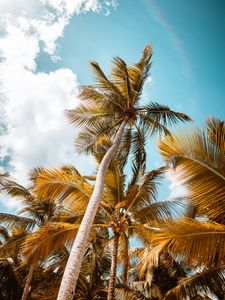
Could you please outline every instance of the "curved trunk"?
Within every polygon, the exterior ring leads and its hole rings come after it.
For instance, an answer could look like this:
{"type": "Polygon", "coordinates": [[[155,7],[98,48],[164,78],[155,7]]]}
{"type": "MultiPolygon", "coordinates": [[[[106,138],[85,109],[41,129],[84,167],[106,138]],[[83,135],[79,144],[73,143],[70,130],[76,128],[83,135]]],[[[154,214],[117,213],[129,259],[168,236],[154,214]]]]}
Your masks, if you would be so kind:
{"type": "Polygon", "coordinates": [[[30,286],[32,280],[35,267],[35,263],[31,263],[28,275],[26,281],[23,291],[23,293],[21,299],[22,300],[27,300],[29,292],[30,286]]]}
{"type": "Polygon", "coordinates": [[[110,278],[109,282],[108,295],[107,300],[114,300],[115,298],[115,286],[116,278],[117,262],[118,248],[119,238],[119,234],[115,232],[114,235],[113,247],[112,252],[111,268],[110,273],[110,278]]]}
{"type": "Polygon", "coordinates": [[[61,283],[57,300],[70,300],[73,298],[82,263],[82,260],[85,252],[85,248],[88,240],[90,231],[102,196],[105,176],[110,162],[120,143],[122,136],[127,120],[125,119],[122,123],[117,132],[112,145],[105,155],[101,162],[97,173],[95,186],[84,216],[81,223],[68,260],[61,283]]]}

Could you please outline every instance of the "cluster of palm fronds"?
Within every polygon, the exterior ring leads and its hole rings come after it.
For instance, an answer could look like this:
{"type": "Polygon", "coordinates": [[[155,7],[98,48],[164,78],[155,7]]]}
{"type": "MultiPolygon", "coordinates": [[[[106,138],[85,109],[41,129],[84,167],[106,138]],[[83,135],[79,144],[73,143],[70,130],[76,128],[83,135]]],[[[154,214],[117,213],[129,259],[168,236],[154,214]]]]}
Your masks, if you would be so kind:
{"type": "Polygon", "coordinates": [[[149,75],[151,52],[151,47],[147,46],[140,61],[129,68],[121,58],[115,58],[109,79],[95,62],[91,63],[96,77],[96,86],[83,86],[80,93],[81,105],[68,112],[71,122],[83,129],[76,141],[77,150],[92,154],[96,161],[96,174],[80,174],[75,167],[69,165],[53,169],[38,168],[32,171],[30,178],[31,184],[30,188],[26,188],[12,180],[8,174],[2,174],[0,180],[1,192],[20,199],[24,205],[18,215],[0,213],[0,299],[56,299],[58,294],[62,277],[72,281],[64,298],[58,295],[58,299],[88,300],[141,299],[157,300],[162,299],[224,299],[225,287],[225,203],[225,127],[223,122],[213,118],[208,118],[206,130],[187,129],[173,135],[167,127],[181,121],[190,121],[188,116],[171,110],[166,106],[154,103],[144,106],[139,105],[143,85],[149,75]],[[151,171],[146,170],[146,152],[145,147],[148,137],[155,133],[163,134],[159,144],[160,151],[165,161],[165,166],[151,171]],[[162,201],[157,200],[158,185],[166,172],[187,189],[187,195],[162,201]],[[72,267],[75,269],[74,278],[68,272],[68,264],[74,251],[76,259],[72,267]]]}

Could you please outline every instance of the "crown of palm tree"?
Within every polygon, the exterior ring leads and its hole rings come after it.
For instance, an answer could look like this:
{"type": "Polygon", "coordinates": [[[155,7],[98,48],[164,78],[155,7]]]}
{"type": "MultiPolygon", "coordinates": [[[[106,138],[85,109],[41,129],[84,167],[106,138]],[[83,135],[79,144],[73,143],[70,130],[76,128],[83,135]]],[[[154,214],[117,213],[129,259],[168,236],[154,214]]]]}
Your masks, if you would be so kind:
{"type": "Polygon", "coordinates": [[[148,78],[151,64],[152,49],[149,44],[144,50],[140,61],[132,66],[128,66],[121,58],[117,57],[113,59],[113,65],[108,78],[96,62],[91,62],[91,66],[94,74],[95,85],[81,87],[79,96],[81,103],[73,109],[67,111],[67,115],[71,123],[82,129],[76,141],[76,147],[79,152],[83,152],[90,153],[93,149],[97,142],[101,142],[105,135],[113,137],[124,120],[126,125],[120,147],[127,150],[127,154],[130,149],[132,153],[142,159],[144,165],[146,156],[144,148],[148,134],[160,133],[171,134],[167,126],[175,124],[180,121],[189,121],[190,119],[187,115],[170,110],[169,107],[155,102],[143,106],[139,104],[144,84],[148,78]]]}

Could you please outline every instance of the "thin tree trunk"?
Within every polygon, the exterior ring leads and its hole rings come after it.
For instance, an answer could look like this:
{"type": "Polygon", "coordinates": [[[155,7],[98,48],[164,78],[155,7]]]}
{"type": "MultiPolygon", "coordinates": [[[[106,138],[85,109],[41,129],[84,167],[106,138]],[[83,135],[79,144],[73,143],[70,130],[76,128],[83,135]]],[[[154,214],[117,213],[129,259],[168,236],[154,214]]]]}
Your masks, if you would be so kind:
{"type": "Polygon", "coordinates": [[[119,146],[125,126],[127,122],[126,118],[122,123],[117,132],[112,145],[103,158],[101,162],[97,173],[95,186],[84,216],[81,223],[68,260],[61,283],[57,300],[70,300],[73,298],[82,263],[82,260],[85,252],[85,248],[87,243],[92,225],[102,196],[105,176],[109,165],[115,153],[119,146]]]}
{"type": "Polygon", "coordinates": [[[116,279],[117,261],[118,251],[119,235],[116,231],[114,234],[114,237],[112,253],[111,267],[110,274],[110,278],[109,282],[108,295],[107,300],[114,300],[115,298],[115,285],[116,279]]]}
{"type": "Polygon", "coordinates": [[[30,286],[32,280],[35,267],[35,263],[33,261],[30,266],[28,275],[26,281],[23,291],[23,293],[21,299],[22,300],[27,300],[29,292],[30,286]]]}

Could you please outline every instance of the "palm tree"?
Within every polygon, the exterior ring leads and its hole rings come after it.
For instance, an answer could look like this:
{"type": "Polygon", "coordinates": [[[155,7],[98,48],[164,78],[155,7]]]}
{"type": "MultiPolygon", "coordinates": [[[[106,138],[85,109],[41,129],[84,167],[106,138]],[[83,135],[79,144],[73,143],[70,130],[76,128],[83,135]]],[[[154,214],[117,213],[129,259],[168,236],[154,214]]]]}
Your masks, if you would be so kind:
{"type": "MultiPolygon", "coordinates": [[[[138,235],[142,239],[145,235],[145,227],[140,224],[145,223],[150,223],[162,220],[172,216],[173,209],[176,208],[177,201],[173,201],[155,202],[157,190],[157,186],[164,171],[164,167],[142,175],[140,163],[133,171],[133,175],[130,182],[126,183],[126,177],[124,173],[124,163],[122,159],[125,154],[118,150],[110,163],[106,174],[103,194],[99,209],[92,227],[110,229],[114,232],[111,241],[113,243],[112,254],[112,259],[108,293],[108,299],[114,299],[115,295],[115,287],[117,264],[117,259],[123,270],[123,282],[126,283],[128,278],[129,264],[129,237],[133,235],[138,235]]],[[[89,195],[92,193],[93,187],[89,182],[95,180],[96,176],[81,176],[73,166],[66,166],[56,169],[45,169],[41,168],[34,170],[32,177],[34,182],[34,192],[37,197],[50,197],[51,200],[60,203],[61,211],[61,220],[63,216],[62,212],[67,219],[67,223],[70,219],[74,224],[50,223],[45,227],[41,228],[39,232],[32,234],[37,235],[35,239],[31,238],[30,243],[27,248],[27,253],[36,252],[36,256],[41,257],[42,253],[49,256],[49,251],[56,250],[58,243],[61,245],[68,240],[74,238],[78,227],[87,207],[89,195]],[[49,240],[53,240],[52,246],[48,248],[49,240]],[[37,248],[34,242],[34,240],[39,244],[37,248]],[[46,238],[45,242],[43,239],[44,235],[46,238]],[[69,212],[65,213],[65,209],[69,212]],[[46,229],[46,233],[42,232],[46,229]]],[[[105,138],[104,145],[99,145],[97,150],[94,154],[99,165],[106,152],[111,146],[110,140],[105,138]]]]}
{"type": "Polygon", "coordinates": [[[142,174],[140,166],[133,171],[133,176],[128,184],[126,184],[126,179],[123,168],[120,163],[121,153],[117,153],[116,157],[110,163],[105,179],[105,195],[103,194],[105,200],[108,206],[104,211],[106,214],[103,221],[110,225],[113,233],[112,241],[113,245],[112,250],[112,259],[109,285],[108,300],[115,300],[117,262],[119,263],[123,270],[123,283],[127,284],[128,280],[128,273],[130,268],[129,249],[129,238],[135,236],[141,240],[145,240],[149,230],[143,224],[153,226],[157,223],[172,217],[173,211],[180,204],[175,200],[156,202],[157,187],[166,168],[161,168],[142,174]]]}
{"type": "MultiPolygon", "coordinates": [[[[2,192],[9,194],[8,195],[22,199],[23,207],[18,214],[24,214],[24,216],[10,214],[4,213],[0,213],[0,220],[2,224],[3,224],[13,231],[18,231],[19,229],[19,234],[17,233],[2,246],[0,250],[0,253],[7,253],[7,255],[16,253],[21,254],[22,246],[26,239],[29,232],[33,230],[35,226],[40,227],[54,215],[54,203],[49,201],[48,199],[43,199],[37,198],[32,194],[32,190],[30,188],[26,188],[12,180],[8,175],[1,184],[1,188],[2,192]]],[[[26,279],[22,296],[21,300],[26,300],[28,296],[31,282],[32,281],[34,270],[35,272],[36,261],[31,260],[28,262],[29,266],[29,271],[26,279]]]]}
{"type": "Polygon", "coordinates": [[[125,147],[129,153],[129,150],[142,161],[142,165],[144,168],[146,155],[144,148],[147,136],[159,132],[170,134],[166,125],[175,124],[179,121],[189,121],[190,119],[187,115],[172,111],[166,106],[157,103],[153,103],[143,106],[139,104],[143,87],[145,82],[148,77],[150,68],[150,61],[152,53],[152,49],[149,45],[144,48],[143,54],[139,62],[132,67],[128,67],[124,61],[119,58],[115,58],[113,62],[113,68],[108,79],[96,62],[90,62],[95,75],[96,82],[96,86],[83,86],[80,91],[80,98],[82,102],[78,107],[68,111],[68,116],[71,122],[82,129],[78,137],[76,144],[79,151],[90,153],[95,145],[104,141],[104,136],[107,135],[113,139],[112,145],[103,158],[98,169],[95,186],[86,211],[71,251],[62,281],[58,297],[58,300],[71,300],[74,294],[77,281],[91,226],[95,217],[103,191],[104,181],[108,166],[115,152],[120,147],[125,147]]]}
{"type": "Polygon", "coordinates": [[[164,224],[157,233],[153,235],[153,242],[157,250],[155,254],[169,251],[175,259],[185,259],[185,264],[189,267],[194,268],[198,268],[200,271],[185,279],[180,280],[179,285],[168,293],[168,297],[174,295],[180,299],[187,296],[189,290],[192,296],[197,295],[202,290],[206,292],[211,290],[211,292],[217,295],[218,299],[222,299],[220,295],[224,295],[224,288],[225,270],[224,266],[225,256],[225,218],[224,220],[225,208],[224,198],[225,196],[225,129],[224,122],[211,117],[207,121],[207,130],[191,129],[174,134],[172,141],[164,137],[159,145],[161,153],[168,164],[172,164],[175,169],[172,173],[174,177],[188,188],[190,200],[195,210],[195,215],[196,219],[184,218],[164,224]]]}

